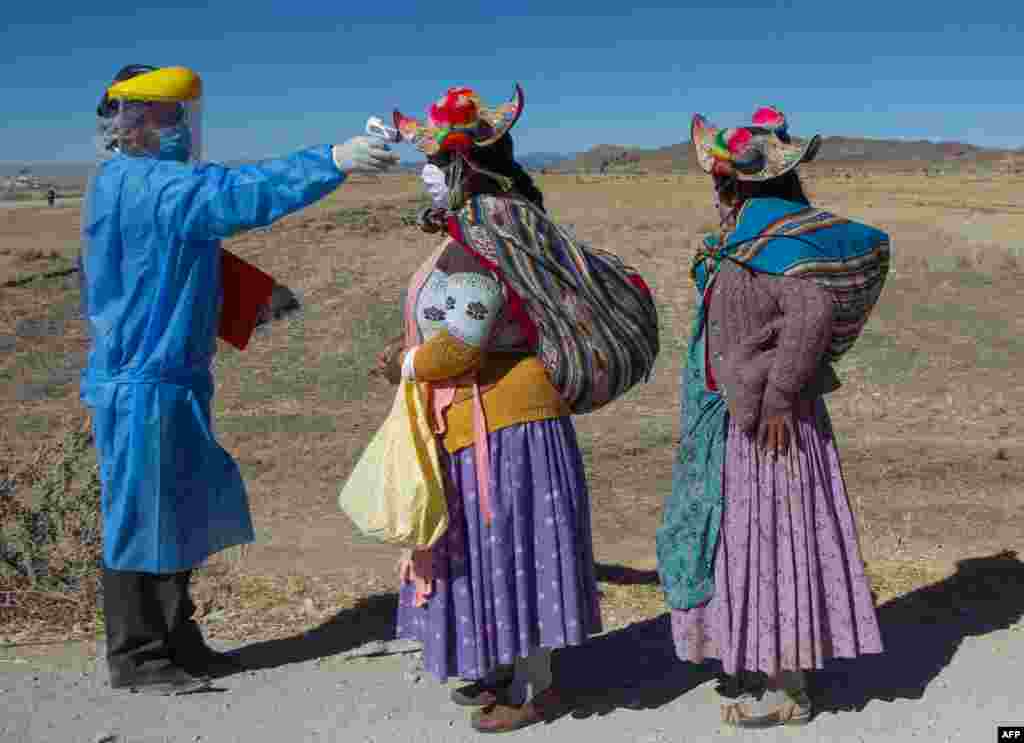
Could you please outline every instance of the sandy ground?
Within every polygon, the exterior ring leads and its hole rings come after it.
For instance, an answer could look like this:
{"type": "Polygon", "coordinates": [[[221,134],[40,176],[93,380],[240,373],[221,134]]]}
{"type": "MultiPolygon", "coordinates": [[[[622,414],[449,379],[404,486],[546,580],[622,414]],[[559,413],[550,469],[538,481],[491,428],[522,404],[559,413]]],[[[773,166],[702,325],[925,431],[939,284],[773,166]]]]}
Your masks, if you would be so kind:
{"type": "MultiPolygon", "coordinates": [[[[665,617],[597,637],[587,646],[556,654],[555,671],[559,683],[571,691],[572,710],[551,723],[512,733],[521,740],[666,743],[727,740],[797,741],[994,741],[997,724],[1024,723],[1019,671],[1024,665],[1023,625],[1019,623],[980,637],[969,636],[979,629],[969,615],[939,624],[887,624],[887,655],[837,663],[814,679],[818,713],[809,727],[740,732],[721,726],[714,679],[708,671],[674,661],[665,617]]],[[[136,743],[178,742],[241,743],[296,741],[355,743],[412,741],[453,743],[481,739],[469,725],[467,712],[447,701],[448,690],[420,670],[418,653],[363,659],[317,658],[316,641],[300,638],[252,645],[238,652],[254,669],[216,681],[216,691],[173,698],[114,693],[105,685],[104,665],[74,651],[16,663],[0,662],[0,695],[5,713],[0,719],[0,739],[7,743],[66,743],[70,741],[136,743]]]]}

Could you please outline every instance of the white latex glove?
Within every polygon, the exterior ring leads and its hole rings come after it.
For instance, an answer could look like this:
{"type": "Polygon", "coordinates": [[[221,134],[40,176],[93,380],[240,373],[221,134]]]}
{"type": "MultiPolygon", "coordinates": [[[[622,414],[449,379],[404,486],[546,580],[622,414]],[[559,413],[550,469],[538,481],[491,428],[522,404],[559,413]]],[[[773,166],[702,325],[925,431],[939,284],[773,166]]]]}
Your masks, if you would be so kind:
{"type": "Polygon", "coordinates": [[[390,150],[387,144],[377,139],[364,136],[357,136],[350,139],[343,144],[333,146],[332,153],[335,164],[343,173],[375,173],[383,171],[397,164],[400,156],[390,150]]]}

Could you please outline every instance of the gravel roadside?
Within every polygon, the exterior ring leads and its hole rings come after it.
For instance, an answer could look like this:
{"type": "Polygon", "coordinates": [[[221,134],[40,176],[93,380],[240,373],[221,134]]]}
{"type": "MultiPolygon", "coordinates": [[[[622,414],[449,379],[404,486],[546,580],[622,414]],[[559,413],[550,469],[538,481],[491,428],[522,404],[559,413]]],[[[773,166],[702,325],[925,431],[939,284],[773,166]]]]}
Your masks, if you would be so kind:
{"type": "MultiPolygon", "coordinates": [[[[819,714],[809,727],[758,731],[736,731],[721,727],[714,681],[708,671],[674,661],[666,616],[595,637],[588,646],[557,653],[554,673],[577,701],[573,712],[547,725],[539,725],[513,734],[526,741],[587,741],[594,743],[740,740],[789,741],[994,741],[997,724],[1024,723],[1020,669],[1024,667],[1024,624],[980,632],[967,616],[961,624],[887,626],[888,654],[853,662],[838,661],[814,678],[819,714]]],[[[353,743],[418,741],[455,743],[480,739],[468,724],[467,714],[447,701],[448,690],[422,671],[418,654],[407,646],[383,644],[320,659],[303,660],[302,637],[247,645],[237,650],[252,669],[218,681],[216,691],[171,699],[110,692],[103,664],[90,654],[72,651],[26,658],[9,650],[0,664],[0,740],[9,743],[83,741],[87,743],[342,741],[353,743]]]]}

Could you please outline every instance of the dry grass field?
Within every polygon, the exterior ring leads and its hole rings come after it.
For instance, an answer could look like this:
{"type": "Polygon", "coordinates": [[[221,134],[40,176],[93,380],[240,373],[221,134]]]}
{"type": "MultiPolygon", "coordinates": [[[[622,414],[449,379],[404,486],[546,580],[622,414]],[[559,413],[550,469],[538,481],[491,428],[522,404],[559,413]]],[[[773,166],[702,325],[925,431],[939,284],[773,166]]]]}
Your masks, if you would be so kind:
{"type": "MultiPolygon", "coordinates": [[[[893,236],[894,264],[878,308],[859,343],[838,369],[844,386],[829,399],[846,478],[879,602],[948,575],[956,560],[989,555],[1024,545],[1024,433],[1018,413],[1024,406],[1024,211],[1024,176],[988,178],[880,173],[837,178],[811,171],[806,181],[812,200],[841,214],[879,226],[893,236]]],[[[239,638],[291,634],[329,621],[357,623],[376,616],[386,628],[394,602],[396,550],[360,538],[335,506],[338,489],[391,404],[393,388],[367,374],[382,343],[400,331],[399,306],[405,282],[436,242],[408,225],[408,216],[422,196],[415,177],[348,182],[327,200],[272,227],[233,238],[227,246],[268,271],[300,296],[304,310],[263,330],[243,354],[223,346],[217,362],[216,422],[221,443],[238,459],[248,485],[259,538],[250,549],[215,560],[198,581],[197,591],[208,628],[214,636],[239,638]]],[[[654,535],[667,492],[678,433],[678,379],[694,302],[688,270],[695,238],[715,224],[707,181],[696,176],[598,178],[562,175],[539,177],[551,214],[594,245],[614,251],[641,270],[660,300],[662,352],[654,379],[600,413],[576,419],[591,483],[595,540],[610,626],[663,612],[654,572],[654,535]]],[[[77,249],[78,209],[0,209],[0,474],[18,475],[86,415],[77,398],[77,372],[88,344],[77,312],[77,276],[65,272],[77,249]]],[[[36,614],[0,623],[0,635],[13,640],[49,629],[36,614]]],[[[78,632],[94,630],[86,619],[78,619],[78,632]]]]}

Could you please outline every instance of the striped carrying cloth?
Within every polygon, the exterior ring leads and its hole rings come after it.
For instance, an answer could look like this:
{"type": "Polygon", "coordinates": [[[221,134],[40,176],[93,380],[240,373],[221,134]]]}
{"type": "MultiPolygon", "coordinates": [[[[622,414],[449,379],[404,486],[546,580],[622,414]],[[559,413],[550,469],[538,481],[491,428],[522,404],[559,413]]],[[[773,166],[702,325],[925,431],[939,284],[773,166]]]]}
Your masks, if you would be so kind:
{"type": "Polygon", "coordinates": [[[556,224],[542,211],[526,200],[507,196],[476,195],[448,220],[449,235],[470,249],[501,277],[509,293],[506,312],[525,314],[534,331],[535,349],[551,380],[574,414],[594,412],[650,376],[659,350],[657,310],[649,288],[637,272],[612,253],[587,247],[566,228],[556,224]]]}
{"type": "Polygon", "coordinates": [[[723,249],[716,237],[709,236],[695,258],[693,273],[700,287],[720,260],[730,260],[758,272],[803,278],[815,281],[831,294],[834,304],[833,333],[826,355],[828,361],[834,362],[850,349],[861,333],[881,293],[890,266],[890,239],[885,232],[820,209],[779,199],[761,198],[748,201],[739,213],[736,229],[728,235],[723,249]]]}

